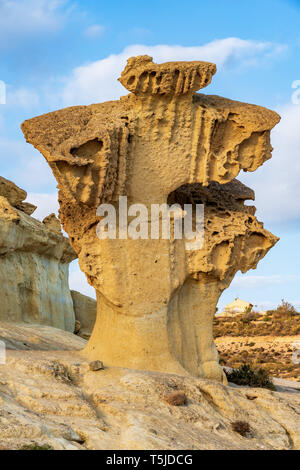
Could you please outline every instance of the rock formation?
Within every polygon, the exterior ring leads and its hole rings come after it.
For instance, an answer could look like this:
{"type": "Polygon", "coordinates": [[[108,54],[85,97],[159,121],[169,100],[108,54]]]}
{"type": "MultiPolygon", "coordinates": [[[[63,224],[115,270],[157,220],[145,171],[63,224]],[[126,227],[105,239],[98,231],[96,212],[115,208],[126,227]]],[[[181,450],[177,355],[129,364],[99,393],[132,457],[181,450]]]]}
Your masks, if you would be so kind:
{"type": "Polygon", "coordinates": [[[72,299],[68,283],[68,275],[69,263],[76,258],[76,254],[70,245],[68,239],[63,236],[60,229],[60,223],[53,213],[41,222],[29,216],[36,207],[24,201],[28,194],[10,181],[0,178],[0,280],[1,290],[0,321],[32,323],[52,326],[74,332],[75,318],[72,299]]]}
{"type": "Polygon", "coordinates": [[[91,335],[95,324],[97,312],[97,303],[94,299],[80,293],[76,291],[71,290],[71,296],[72,296],[75,318],[79,323],[79,329],[77,334],[83,338],[88,339],[91,335]]]}
{"type": "MultiPolygon", "coordinates": [[[[96,324],[85,353],[91,359],[99,359],[109,365],[193,375],[220,380],[224,377],[213,340],[212,323],[219,296],[232,280],[236,272],[254,269],[258,262],[277,241],[254,216],[255,208],[243,205],[245,200],[254,198],[254,192],[234,179],[241,170],[254,171],[271,157],[270,130],[280,121],[277,114],[264,108],[218,97],[194,93],[209,84],[216,70],[215,65],[203,62],[174,62],[157,65],[147,55],[129,59],[119,81],[132,93],[117,101],[68,108],[26,121],[21,125],[25,138],[45,156],[58,182],[61,220],[89,282],[97,290],[98,312],[96,324]],[[186,239],[164,239],[161,235],[156,239],[99,239],[95,230],[101,217],[95,213],[100,203],[111,203],[119,211],[119,196],[127,196],[128,205],[143,204],[150,210],[151,204],[178,203],[204,204],[205,216],[204,245],[197,250],[188,250],[186,239]]],[[[143,223],[151,225],[147,218],[143,223]]]]}
{"type": "MultiPolygon", "coordinates": [[[[199,378],[154,372],[112,368],[95,371],[90,370],[90,363],[77,352],[84,340],[66,332],[49,327],[37,328],[28,326],[27,330],[18,331],[24,342],[31,344],[33,336],[41,348],[51,343],[51,349],[59,348],[65,343],[65,350],[73,346],[73,351],[7,351],[7,363],[0,366],[0,449],[20,449],[25,445],[34,447],[48,445],[55,449],[106,450],[177,450],[246,450],[283,450],[300,449],[300,425],[299,421],[300,403],[299,383],[291,384],[281,381],[280,391],[276,392],[265,389],[231,386],[199,378]],[[233,423],[238,421],[247,422],[251,432],[244,437],[233,431],[233,423]],[[186,403],[179,406],[167,398],[184,393],[186,403]]],[[[10,331],[11,342],[15,342],[17,330],[10,331]]]]}

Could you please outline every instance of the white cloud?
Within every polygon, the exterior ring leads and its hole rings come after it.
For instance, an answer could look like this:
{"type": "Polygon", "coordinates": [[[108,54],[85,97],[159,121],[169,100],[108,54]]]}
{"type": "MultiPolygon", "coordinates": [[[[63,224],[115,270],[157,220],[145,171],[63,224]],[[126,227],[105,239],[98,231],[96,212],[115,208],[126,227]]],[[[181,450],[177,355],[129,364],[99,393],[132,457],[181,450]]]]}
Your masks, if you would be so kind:
{"type": "Polygon", "coordinates": [[[269,285],[273,286],[283,284],[287,282],[295,281],[299,279],[300,281],[300,276],[288,275],[248,275],[246,276],[236,276],[232,282],[231,287],[234,288],[254,289],[261,288],[265,287],[269,285]]]}
{"type": "Polygon", "coordinates": [[[94,289],[89,285],[83,272],[80,270],[77,259],[71,263],[70,268],[69,281],[69,285],[71,290],[75,290],[81,293],[96,299],[96,294],[94,289]]]}
{"type": "Polygon", "coordinates": [[[37,192],[46,191],[55,190],[57,184],[49,166],[41,154],[31,145],[26,143],[25,140],[12,140],[4,138],[0,136],[0,154],[1,176],[11,180],[27,191],[37,192]]]}
{"type": "Polygon", "coordinates": [[[31,215],[35,218],[42,221],[45,217],[52,213],[58,214],[59,205],[58,204],[58,197],[57,193],[28,193],[26,201],[31,203],[37,206],[36,211],[31,215]]]}
{"type": "Polygon", "coordinates": [[[300,219],[300,134],[299,130],[300,116],[300,106],[290,104],[278,111],[282,118],[281,122],[275,128],[272,134],[273,158],[254,173],[242,174],[238,178],[255,190],[256,198],[257,216],[266,222],[283,222],[294,219],[300,219]]]}
{"type": "Polygon", "coordinates": [[[12,87],[8,87],[6,97],[6,106],[13,106],[19,108],[32,108],[38,106],[40,101],[38,93],[28,88],[23,87],[15,89],[12,87]]]}
{"type": "Polygon", "coordinates": [[[85,104],[118,98],[127,92],[117,80],[129,57],[146,54],[152,56],[156,62],[160,62],[176,60],[201,60],[215,62],[220,70],[225,67],[235,67],[255,65],[260,61],[266,60],[269,56],[278,54],[283,50],[284,46],[264,42],[260,42],[235,38],[225,38],[200,46],[188,47],[177,45],[172,46],[166,45],[147,46],[143,45],[132,45],[127,47],[119,54],[113,54],[103,59],[75,68],[67,79],[62,95],[63,105],[85,104]]]}
{"type": "Polygon", "coordinates": [[[7,41],[9,37],[14,39],[17,37],[32,36],[37,33],[53,32],[61,28],[69,11],[68,6],[69,2],[66,0],[0,0],[0,38],[7,41]]]}
{"type": "Polygon", "coordinates": [[[97,24],[93,25],[92,25],[84,30],[84,35],[89,38],[92,39],[100,37],[103,33],[105,29],[104,26],[97,24]]]}

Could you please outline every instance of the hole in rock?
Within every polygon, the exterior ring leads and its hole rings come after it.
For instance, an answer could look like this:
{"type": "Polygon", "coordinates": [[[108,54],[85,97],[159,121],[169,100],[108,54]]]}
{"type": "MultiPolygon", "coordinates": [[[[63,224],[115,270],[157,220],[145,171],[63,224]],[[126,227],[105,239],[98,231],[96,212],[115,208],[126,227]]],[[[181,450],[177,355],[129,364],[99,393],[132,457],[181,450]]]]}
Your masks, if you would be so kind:
{"type": "Polygon", "coordinates": [[[128,82],[127,82],[129,86],[133,84],[135,81],[136,77],[135,76],[131,76],[128,80],[128,82]]]}
{"type": "Polygon", "coordinates": [[[96,138],[95,139],[88,141],[80,146],[72,148],[70,151],[71,154],[76,157],[89,159],[93,157],[102,149],[103,145],[103,141],[100,140],[96,138]]]}

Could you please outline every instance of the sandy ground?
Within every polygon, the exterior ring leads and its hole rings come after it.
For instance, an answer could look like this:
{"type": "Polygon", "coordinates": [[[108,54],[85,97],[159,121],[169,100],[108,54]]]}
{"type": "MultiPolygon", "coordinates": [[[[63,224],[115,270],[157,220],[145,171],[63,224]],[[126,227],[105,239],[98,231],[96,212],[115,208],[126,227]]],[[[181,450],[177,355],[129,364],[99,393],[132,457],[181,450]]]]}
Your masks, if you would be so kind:
{"type": "Polygon", "coordinates": [[[268,370],[271,376],[282,378],[286,378],[290,380],[300,381],[300,365],[293,362],[295,359],[300,361],[300,353],[297,357],[296,351],[300,349],[299,336],[265,336],[243,337],[234,337],[228,336],[215,339],[216,344],[223,364],[230,367],[237,367],[243,363],[248,363],[257,367],[261,367],[268,370]]]}

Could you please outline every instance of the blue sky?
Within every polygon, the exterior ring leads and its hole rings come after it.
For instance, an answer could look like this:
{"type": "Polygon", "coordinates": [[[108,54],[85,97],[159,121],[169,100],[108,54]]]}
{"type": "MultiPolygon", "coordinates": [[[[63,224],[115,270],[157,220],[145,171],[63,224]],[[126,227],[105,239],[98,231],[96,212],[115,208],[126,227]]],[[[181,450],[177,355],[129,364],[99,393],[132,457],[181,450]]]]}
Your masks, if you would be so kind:
{"type": "MultiPolygon", "coordinates": [[[[205,92],[270,107],[281,114],[282,120],[273,133],[274,157],[255,173],[240,175],[240,179],[256,191],[257,215],[273,233],[281,237],[280,242],[261,262],[257,270],[242,275],[238,273],[232,285],[221,297],[220,307],[238,296],[262,308],[276,306],[283,297],[300,307],[300,254],[299,250],[300,230],[300,104],[292,101],[292,94],[298,91],[292,88],[292,83],[300,79],[300,0],[243,0],[185,1],[173,0],[129,1],[0,0],[0,78],[7,86],[6,104],[0,104],[0,174],[14,181],[28,191],[28,200],[38,203],[37,217],[41,218],[56,209],[56,183],[42,156],[24,141],[19,125],[23,120],[67,105],[88,104],[117,98],[126,92],[116,80],[128,57],[136,54],[147,53],[160,62],[168,60],[208,60],[217,63],[218,72],[205,92]]],[[[75,263],[71,268],[70,281],[72,287],[86,293],[93,294],[75,263]]]]}

